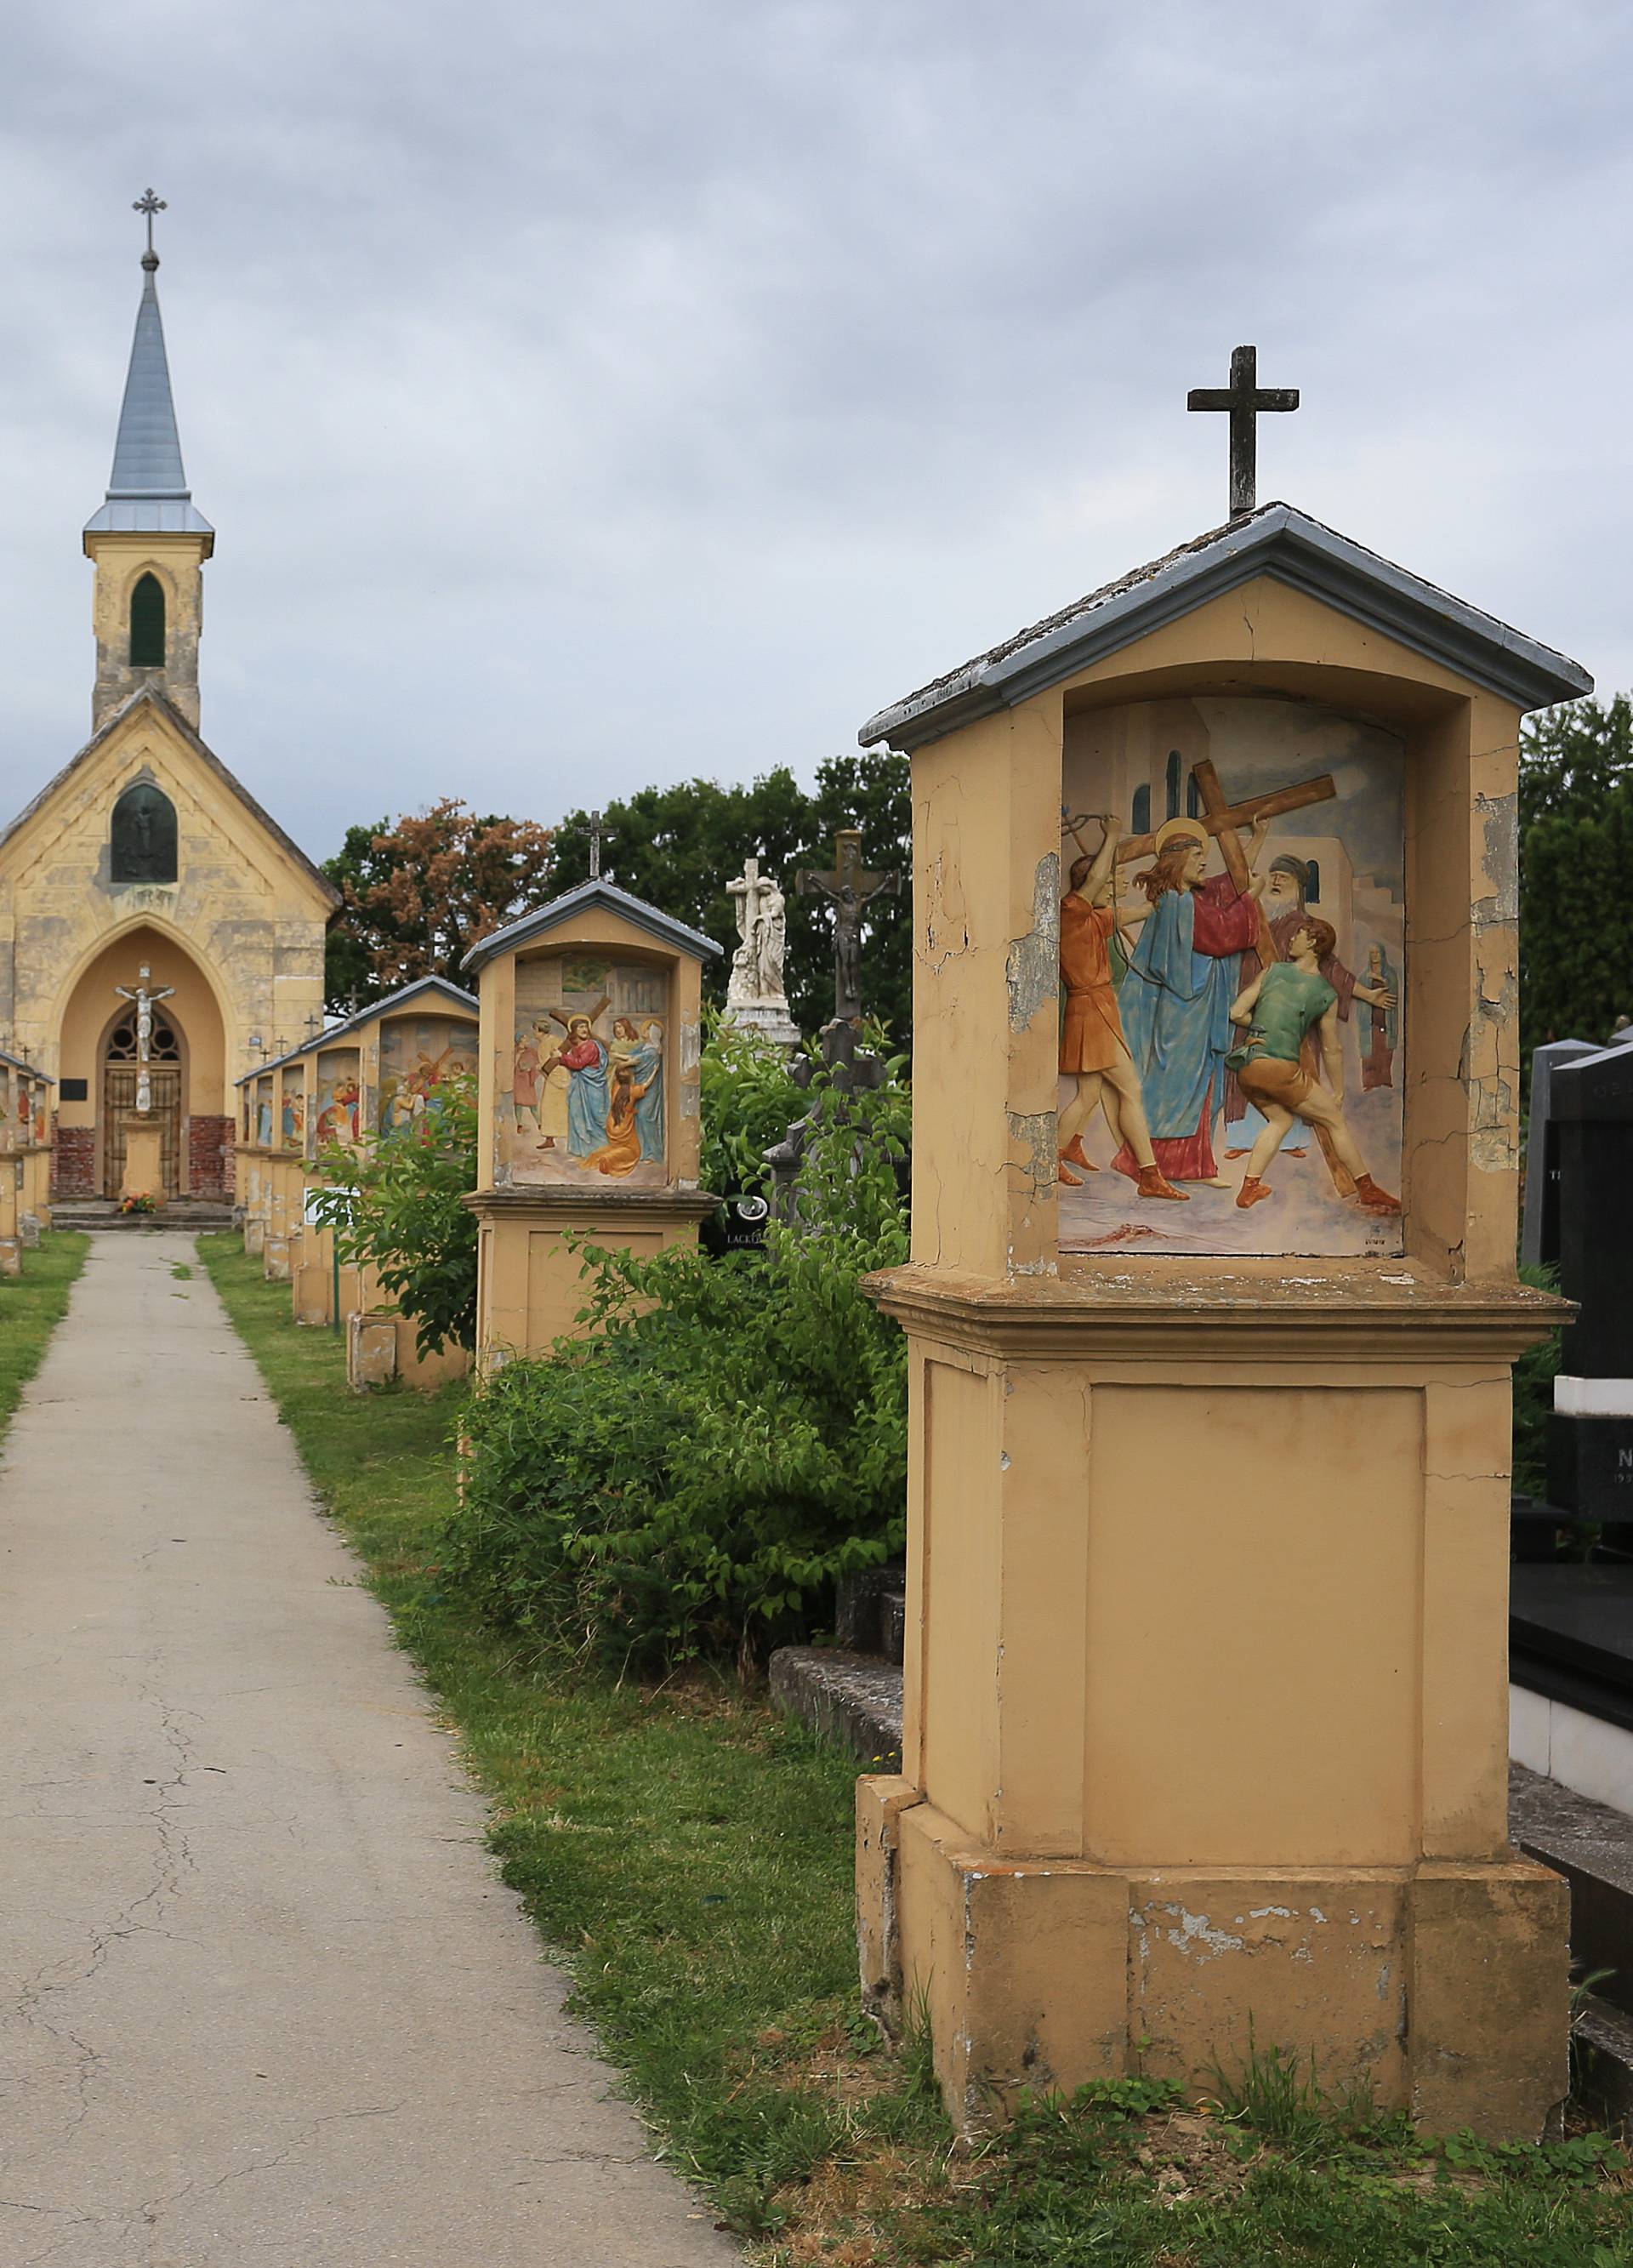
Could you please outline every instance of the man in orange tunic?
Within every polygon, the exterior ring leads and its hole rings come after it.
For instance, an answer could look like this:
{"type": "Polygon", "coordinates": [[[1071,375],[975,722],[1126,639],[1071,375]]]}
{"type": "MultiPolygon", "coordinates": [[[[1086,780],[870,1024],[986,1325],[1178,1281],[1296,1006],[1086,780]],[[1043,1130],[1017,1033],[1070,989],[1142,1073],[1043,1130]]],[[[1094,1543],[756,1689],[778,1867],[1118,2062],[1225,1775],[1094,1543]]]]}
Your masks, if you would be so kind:
{"type": "Polygon", "coordinates": [[[1066,998],[1059,1058],[1060,1072],[1075,1080],[1076,1094],[1058,1116],[1060,1179],[1069,1186],[1080,1186],[1082,1177],[1069,1167],[1098,1171],[1083,1150],[1082,1136],[1096,1108],[1103,1109],[1114,1142],[1130,1150],[1137,1168],[1137,1194],[1143,1197],[1185,1202],[1187,1195],[1169,1183],[1156,1163],[1138,1077],[1124,1035],[1111,973],[1109,946],[1117,919],[1114,906],[1115,849],[1123,829],[1121,820],[1114,814],[1102,818],[1103,841],[1093,857],[1080,857],[1070,868],[1069,893],[1061,906],[1060,970],[1066,998]]]}

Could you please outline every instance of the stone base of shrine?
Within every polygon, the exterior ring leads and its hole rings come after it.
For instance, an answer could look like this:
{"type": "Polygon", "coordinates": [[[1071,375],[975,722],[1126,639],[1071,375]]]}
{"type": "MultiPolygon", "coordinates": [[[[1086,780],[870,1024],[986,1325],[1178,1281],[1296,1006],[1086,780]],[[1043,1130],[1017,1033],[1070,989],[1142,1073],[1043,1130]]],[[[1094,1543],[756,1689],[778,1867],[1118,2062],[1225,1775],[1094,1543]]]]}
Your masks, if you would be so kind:
{"type": "Polygon", "coordinates": [[[1425,2132],[1471,2130],[1486,2139],[1539,2139],[1556,2122],[1567,2089],[1568,1889],[1556,1874],[1517,1856],[1492,1863],[1424,1863],[1414,1867],[1128,1867],[1076,1860],[994,1859],[899,1777],[871,1777],[857,1785],[857,1875],[862,1982],[867,2003],[891,2030],[927,2006],[938,2078],[951,2114],[964,2132],[978,2131],[1024,2091],[1061,2091],[1133,2073],[1175,2079],[1204,2095],[1272,2047],[1294,2054],[1326,2090],[1369,2084],[1380,2109],[1406,2110],[1425,2132]]]}
{"type": "Polygon", "coordinates": [[[718,1199],[694,1188],[628,1189],[531,1187],[478,1191],[465,1199],[479,1219],[477,1361],[484,1368],[515,1356],[547,1351],[558,1337],[578,1336],[588,1294],[583,1271],[582,1244],[619,1248],[645,1260],[673,1243],[695,1243],[699,1223],[717,1211],[718,1199]]]}

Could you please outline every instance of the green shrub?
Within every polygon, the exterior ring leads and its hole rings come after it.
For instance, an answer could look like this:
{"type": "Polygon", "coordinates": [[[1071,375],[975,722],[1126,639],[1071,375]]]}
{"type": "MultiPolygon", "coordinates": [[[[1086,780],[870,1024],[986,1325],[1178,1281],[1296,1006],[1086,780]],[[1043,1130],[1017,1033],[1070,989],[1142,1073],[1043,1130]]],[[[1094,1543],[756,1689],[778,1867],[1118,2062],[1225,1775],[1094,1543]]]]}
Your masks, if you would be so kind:
{"type": "Polygon", "coordinates": [[[652,1668],[698,1654],[754,1659],[828,1617],[835,1576],[899,1552],[905,1525],[906,1379],[904,1339],[861,1292],[863,1278],[908,1256],[907,1215],[895,1180],[908,1131],[908,1095],[899,1082],[842,1102],[820,1075],[800,1104],[818,1116],[802,1178],[803,1231],[771,1225],[765,1250],[712,1259],[683,1247],[645,1260],[585,1247],[589,1340],[560,1343],[552,1359],[510,1363],[472,1399],[465,1498],[445,1536],[445,1570],[492,1621],[521,1634],[537,1652],[652,1668]]]}
{"type": "MultiPolygon", "coordinates": [[[[1554,1381],[1561,1362],[1561,1335],[1556,1329],[1542,1341],[1526,1349],[1516,1360],[1513,1368],[1512,1430],[1512,1488],[1516,1493],[1539,1498],[1546,1498],[1546,1445],[1548,1417],[1553,1407],[1554,1381]]],[[[1519,1270],[1521,1281],[1535,1289],[1556,1292],[1560,1289],[1556,1268],[1526,1266],[1519,1270]]]]}
{"type": "Polygon", "coordinates": [[[424,1116],[381,1138],[365,1151],[330,1148],[320,1160],[332,1185],[317,1195],[313,1207],[319,1219],[334,1229],[340,1258],[373,1266],[383,1286],[418,1323],[417,1342],[421,1354],[438,1354],[449,1340],[468,1351],[475,1344],[477,1222],[463,1198],[476,1182],[477,1116],[474,1081],[467,1075],[444,1079],[424,1116]]]}
{"type": "Polygon", "coordinates": [[[705,1042],[700,1067],[700,1101],[702,1134],[701,1186],[719,1195],[758,1189],[769,1178],[762,1153],[783,1139],[791,1124],[805,1114],[808,1096],[794,1079],[788,1056],[781,1047],[725,1022],[717,1011],[705,1009],[705,1042]]]}

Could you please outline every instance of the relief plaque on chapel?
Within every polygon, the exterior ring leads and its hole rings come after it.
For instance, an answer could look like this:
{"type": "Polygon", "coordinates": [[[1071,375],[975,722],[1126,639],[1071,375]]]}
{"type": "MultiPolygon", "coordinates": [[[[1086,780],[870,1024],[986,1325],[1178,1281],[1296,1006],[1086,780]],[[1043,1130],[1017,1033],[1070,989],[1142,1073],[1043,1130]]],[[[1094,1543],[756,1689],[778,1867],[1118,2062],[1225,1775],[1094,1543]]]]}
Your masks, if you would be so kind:
{"type": "Polygon", "coordinates": [[[116,883],[174,884],[178,876],[178,825],[175,806],[159,788],[149,782],[140,782],[125,790],[114,806],[110,828],[110,880],[116,883]]]}
{"type": "Polygon", "coordinates": [[[1404,749],[1390,732],[1301,702],[1222,696],[1127,705],[1070,720],[1063,763],[1058,1119],[1060,1247],[1063,1252],[1343,1256],[1401,1253],[1404,961],[1404,749]]]}

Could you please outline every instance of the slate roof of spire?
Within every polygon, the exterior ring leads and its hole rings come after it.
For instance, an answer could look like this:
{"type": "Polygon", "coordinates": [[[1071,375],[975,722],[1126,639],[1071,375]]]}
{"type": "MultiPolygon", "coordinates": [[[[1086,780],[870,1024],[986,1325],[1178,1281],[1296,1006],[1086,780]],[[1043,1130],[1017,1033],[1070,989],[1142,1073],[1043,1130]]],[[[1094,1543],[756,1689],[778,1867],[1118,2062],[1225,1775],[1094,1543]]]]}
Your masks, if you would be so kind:
{"type": "Polygon", "coordinates": [[[144,274],[107,500],[87,524],[85,533],[187,533],[213,534],[213,529],[192,504],[182,461],[156,284],[158,256],[151,252],[142,257],[144,274]]]}
{"type": "Polygon", "coordinates": [[[1259,574],[1284,581],[1529,710],[1591,693],[1593,680],[1579,665],[1282,502],[1272,502],[1115,579],[945,674],[874,716],[857,734],[863,747],[881,740],[907,750],[944,736],[975,718],[1016,704],[1259,574]]]}

